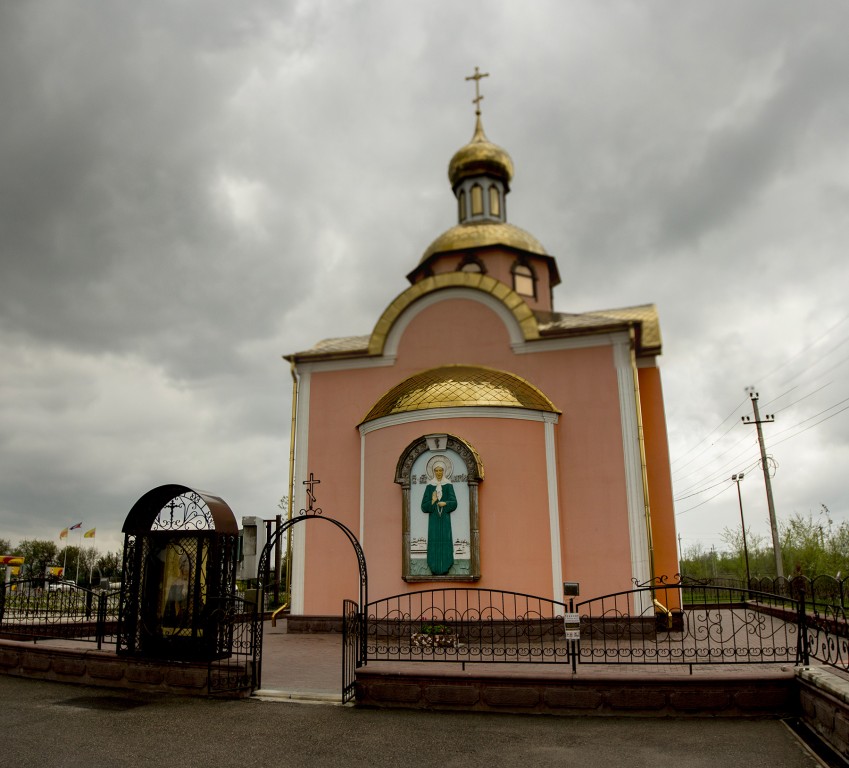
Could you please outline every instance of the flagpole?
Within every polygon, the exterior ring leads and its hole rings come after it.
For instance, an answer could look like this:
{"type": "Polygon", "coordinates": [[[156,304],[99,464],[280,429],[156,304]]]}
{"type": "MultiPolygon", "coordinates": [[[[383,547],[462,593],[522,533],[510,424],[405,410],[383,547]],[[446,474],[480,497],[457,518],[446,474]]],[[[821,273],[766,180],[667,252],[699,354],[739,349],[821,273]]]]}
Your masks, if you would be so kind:
{"type": "MultiPolygon", "coordinates": [[[[93,586],[92,582],[93,576],[94,557],[93,557],[90,565],[89,586],[90,590],[93,586]]],[[[96,528],[94,528],[95,533],[92,534],[91,538],[94,539],[96,538],[96,528]]],[[[95,555],[96,553],[96,545],[93,545],[95,549],[95,555]]],[[[102,579],[102,574],[101,577],[102,579]]]]}
{"type": "Polygon", "coordinates": [[[81,550],[82,542],[82,523],[79,527],[78,552],[76,570],[75,580],[75,584],[79,585],[79,566],[81,550]]]}

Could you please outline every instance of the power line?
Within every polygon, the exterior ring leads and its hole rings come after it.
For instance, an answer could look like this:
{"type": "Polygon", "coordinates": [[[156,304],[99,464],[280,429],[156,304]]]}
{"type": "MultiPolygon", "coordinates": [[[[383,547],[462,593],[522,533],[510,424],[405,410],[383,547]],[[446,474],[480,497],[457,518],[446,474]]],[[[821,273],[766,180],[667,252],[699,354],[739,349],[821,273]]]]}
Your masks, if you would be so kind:
{"type": "Polygon", "coordinates": [[[734,410],[727,416],[707,435],[695,444],[686,452],[680,457],[672,462],[673,465],[688,455],[706,440],[710,438],[712,434],[722,427],[725,423],[727,421],[734,416],[739,409],[745,404],[747,398],[744,398],[744,400],[734,408],[734,410]]]}
{"type": "Polygon", "coordinates": [[[687,513],[707,503],[718,496],[728,491],[733,485],[726,485],[724,488],[698,504],[676,513],[676,517],[687,513]]]}
{"type": "MultiPolygon", "coordinates": [[[[691,493],[686,493],[692,489],[689,488],[682,491],[685,495],[673,498],[674,503],[694,496],[700,495],[722,484],[726,481],[727,469],[730,466],[736,464],[739,468],[739,463],[735,460],[740,457],[738,455],[715,473],[716,476],[725,478],[723,480],[700,490],[696,490],[691,493]]],[[[757,467],[760,460],[758,459],[743,467],[740,472],[748,472],[757,467]]],[[[706,478],[704,482],[709,482],[714,478],[706,478]]],[[[697,483],[693,488],[697,487],[697,483]]]]}
{"type": "MultiPolygon", "coordinates": [[[[849,398],[845,398],[845,399],[827,408],[822,411],[795,424],[785,429],[773,434],[773,437],[783,434],[814,419],[843,404],[849,402],[849,398]]],[[[833,416],[843,411],[839,411],[831,416],[833,416]]],[[[822,421],[828,420],[826,418],[822,421]]],[[[816,423],[822,423],[821,421],[816,423]]]]}
{"type": "Polygon", "coordinates": [[[810,350],[835,329],[841,325],[849,319],[849,315],[847,315],[829,328],[809,345],[803,348],[796,354],[762,377],[761,380],[765,380],[772,376],[776,373],[789,365],[802,355],[810,350]]]}
{"type": "MultiPolygon", "coordinates": [[[[744,456],[751,450],[756,447],[756,442],[736,454],[729,460],[706,476],[699,481],[681,490],[680,493],[685,493],[703,483],[712,481],[712,480],[725,474],[728,468],[738,463],[738,459],[744,456]]],[[[736,444],[727,450],[732,449],[747,439],[748,435],[744,435],[736,444]]]]}
{"type": "Polygon", "coordinates": [[[832,418],[849,409],[848,405],[839,411],[817,422],[794,434],[790,435],[783,439],[775,442],[774,446],[787,441],[832,418]]]}
{"type": "MultiPolygon", "coordinates": [[[[773,413],[778,413],[812,396],[833,383],[834,382],[828,382],[809,393],[781,408],[775,410],[773,413]]],[[[769,405],[785,395],[782,395],[775,399],[764,405],[769,405]]],[[[784,394],[787,394],[798,387],[793,387],[784,394]]]]}
{"type": "MultiPolygon", "coordinates": [[[[845,315],[821,334],[810,344],[800,350],[794,355],[760,378],[761,380],[768,379],[810,351],[819,344],[830,334],[849,319],[849,315],[845,315]]],[[[671,463],[673,467],[697,449],[727,422],[740,408],[746,402],[745,398],[739,405],[703,438],[694,444],[680,456],[674,459],[671,463]]],[[[675,474],[685,467],[690,465],[697,457],[710,449],[716,443],[712,443],[701,451],[691,460],[673,472],[675,474]]],[[[849,340],[849,336],[839,342],[818,359],[822,360],[849,340]]],[[[849,356],[837,362],[830,368],[820,373],[818,378],[846,362],[849,356]]],[[[799,386],[796,385],[772,400],[767,405],[775,402],[799,386]]],[[[784,383],[789,383],[804,374],[809,373],[811,369],[805,369],[784,383]]],[[[719,439],[725,436],[730,430],[727,430],[719,439]]],[[[782,410],[790,406],[783,406],[782,410]]]]}
{"type": "MultiPolygon", "coordinates": [[[[674,476],[680,472],[701,456],[704,452],[713,447],[727,435],[733,429],[739,424],[735,421],[729,427],[716,441],[699,453],[694,456],[690,461],[680,467],[676,471],[672,473],[674,476]]],[[[689,475],[685,475],[685,477],[690,475],[697,471],[699,468],[689,473],[689,475]]],[[[736,414],[732,413],[728,418],[736,414]]],[[[734,446],[730,447],[733,448],[734,446]]]]}

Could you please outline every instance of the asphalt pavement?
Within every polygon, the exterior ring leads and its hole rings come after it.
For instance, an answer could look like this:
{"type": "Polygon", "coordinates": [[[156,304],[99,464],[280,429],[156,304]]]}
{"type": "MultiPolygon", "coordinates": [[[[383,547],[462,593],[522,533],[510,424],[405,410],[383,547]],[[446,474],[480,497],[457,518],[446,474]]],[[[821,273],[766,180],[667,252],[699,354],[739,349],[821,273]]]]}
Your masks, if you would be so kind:
{"type": "Polygon", "coordinates": [[[252,699],[218,700],[132,693],[0,676],[0,698],[4,702],[2,755],[6,765],[35,765],[47,768],[105,768],[178,765],[182,768],[230,766],[390,766],[424,768],[473,768],[477,766],[603,766],[705,768],[744,766],[748,768],[807,768],[820,765],[782,721],[773,720],[606,718],[577,718],[465,713],[440,713],[400,710],[369,710],[330,704],[306,704],[252,699]]]}

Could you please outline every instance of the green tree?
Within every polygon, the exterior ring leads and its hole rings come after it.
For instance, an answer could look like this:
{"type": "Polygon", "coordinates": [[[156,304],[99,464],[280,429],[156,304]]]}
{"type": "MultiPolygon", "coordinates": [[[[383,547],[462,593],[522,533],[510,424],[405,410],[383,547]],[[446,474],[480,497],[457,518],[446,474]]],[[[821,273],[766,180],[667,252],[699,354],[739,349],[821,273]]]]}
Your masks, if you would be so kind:
{"type": "Polygon", "coordinates": [[[9,555],[16,554],[14,551],[10,541],[4,538],[0,538],[0,555],[9,555]]]}
{"type": "Polygon", "coordinates": [[[68,545],[57,553],[57,563],[65,564],[64,579],[73,579],[82,584],[88,584],[90,574],[96,562],[98,555],[95,547],[81,547],[73,545],[68,545]]]}
{"type": "Polygon", "coordinates": [[[48,568],[59,564],[56,559],[58,552],[57,545],[52,541],[45,540],[25,539],[18,546],[19,554],[23,556],[25,560],[24,569],[25,575],[37,578],[45,576],[48,568]]]}
{"type": "Polygon", "coordinates": [[[95,563],[95,568],[99,570],[101,577],[116,577],[121,575],[123,556],[121,550],[116,550],[115,552],[107,553],[99,557],[95,563]]]}
{"type": "Polygon", "coordinates": [[[770,566],[771,550],[767,546],[766,536],[754,533],[748,528],[746,532],[746,544],[744,548],[742,527],[723,529],[721,536],[726,547],[723,554],[728,574],[734,578],[746,579],[746,552],[748,551],[749,574],[754,578],[769,573],[770,566]]]}
{"type": "MultiPolygon", "coordinates": [[[[819,515],[795,513],[780,523],[780,539],[786,576],[803,575],[813,578],[819,575],[828,575],[844,578],[849,576],[849,521],[835,525],[827,506],[823,504],[819,515]]],[[[720,552],[708,551],[700,544],[689,546],[683,553],[680,566],[682,574],[696,578],[728,578],[745,579],[746,569],[741,527],[723,529],[722,536],[725,547],[720,552]]],[[[771,539],[746,531],[750,575],[754,577],[775,577],[775,560],[771,539]]]]}
{"type": "Polygon", "coordinates": [[[843,576],[849,575],[849,525],[845,522],[835,526],[828,508],[823,504],[819,515],[795,513],[787,520],[781,523],[781,537],[782,555],[788,577],[797,574],[813,577],[824,574],[835,576],[839,573],[843,576]]]}

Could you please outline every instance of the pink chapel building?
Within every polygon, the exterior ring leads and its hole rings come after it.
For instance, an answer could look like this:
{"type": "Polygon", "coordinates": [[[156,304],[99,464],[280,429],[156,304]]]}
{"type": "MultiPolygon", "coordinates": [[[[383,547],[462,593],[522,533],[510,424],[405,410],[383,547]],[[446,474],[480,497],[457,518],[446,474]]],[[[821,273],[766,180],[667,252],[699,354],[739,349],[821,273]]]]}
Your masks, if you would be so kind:
{"type": "MultiPolygon", "coordinates": [[[[458,208],[458,223],[437,237],[406,276],[411,285],[389,304],[368,336],[327,339],[308,350],[289,355],[294,382],[292,510],[307,506],[305,480],[314,473],[318,507],[356,533],[366,556],[371,600],[409,591],[452,586],[501,589],[563,600],[563,581],[580,582],[582,599],[631,588],[633,583],[679,572],[664,408],[657,360],[662,348],[657,311],[652,304],[582,313],[555,312],[551,292],[560,281],[557,263],[534,236],[507,222],[505,200],[514,169],[509,153],[487,140],[478,110],[473,139],[454,154],[447,171],[458,208]]],[[[291,611],[292,615],[340,615],[343,599],[358,595],[357,557],[337,527],[308,522],[292,528],[291,611]]]]}

